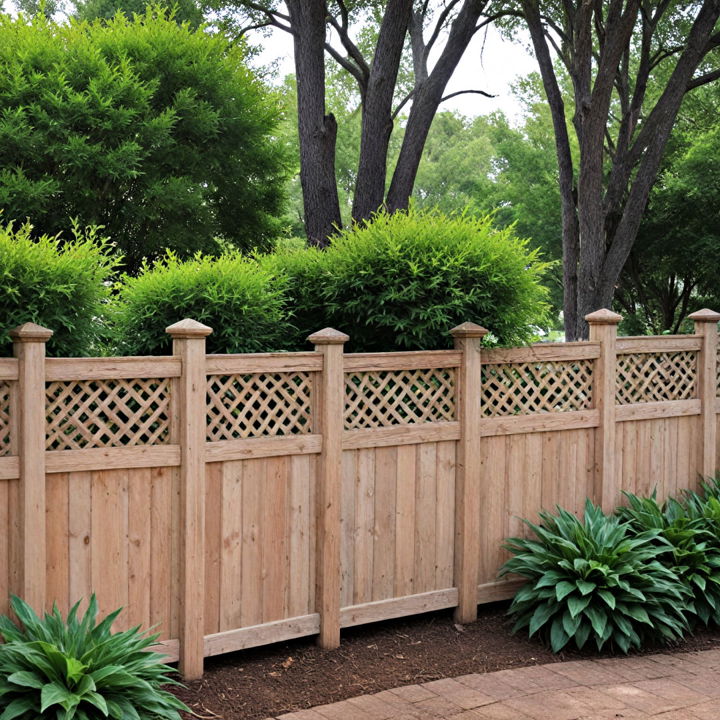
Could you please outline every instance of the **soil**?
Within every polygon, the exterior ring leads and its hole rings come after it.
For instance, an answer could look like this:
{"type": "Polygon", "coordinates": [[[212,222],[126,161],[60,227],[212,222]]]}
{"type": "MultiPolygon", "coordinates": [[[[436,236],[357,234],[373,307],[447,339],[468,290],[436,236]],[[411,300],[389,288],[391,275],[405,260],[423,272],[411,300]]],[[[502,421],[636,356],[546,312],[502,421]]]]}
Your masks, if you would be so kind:
{"type": "MultiPolygon", "coordinates": [[[[243,651],[208,659],[203,679],[176,690],[176,694],[202,719],[258,720],[293,711],[405,685],[473,673],[481,673],[529,665],[549,663],[589,656],[571,652],[554,655],[536,641],[510,634],[511,624],[505,614],[507,602],[480,606],[478,621],[461,627],[453,622],[451,610],[343,630],[341,648],[324,652],[309,638],[243,651]]],[[[671,650],[680,651],[707,649],[720,646],[720,631],[702,630],[671,650]]]]}

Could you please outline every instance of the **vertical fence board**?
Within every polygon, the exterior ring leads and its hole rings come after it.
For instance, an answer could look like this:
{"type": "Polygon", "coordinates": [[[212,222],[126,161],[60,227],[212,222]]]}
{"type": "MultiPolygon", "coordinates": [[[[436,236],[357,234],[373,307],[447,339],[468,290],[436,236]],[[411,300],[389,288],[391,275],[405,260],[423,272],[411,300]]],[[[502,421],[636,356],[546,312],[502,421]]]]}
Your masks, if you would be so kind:
{"type": "Polygon", "coordinates": [[[454,441],[446,441],[437,443],[436,468],[437,476],[435,502],[436,524],[436,558],[435,589],[443,589],[452,587],[453,582],[454,560],[455,512],[454,514],[455,490],[456,449],[454,441]]]}
{"type": "MultiPolygon", "coordinates": [[[[415,536],[416,528],[424,519],[419,517],[416,524],[416,474],[420,475],[422,471],[416,464],[416,448],[409,445],[398,448],[397,460],[398,466],[397,470],[395,532],[395,547],[394,596],[399,597],[413,594],[420,581],[415,564],[417,559],[415,536]]],[[[417,484],[419,489],[422,484],[420,480],[417,484]]],[[[433,527],[434,525],[434,507],[433,509],[433,527]]],[[[434,498],[434,492],[430,499],[434,498]]]]}
{"type": "MultiPolygon", "coordinates": [[[[214,472],[220,477],[210,481],[218,484],[219,500],[213,499],[213,518],[208,518],[215,528],[215,536],[219,538],[219,571],[218,584],[216,588],[219,617],[218,625],[219,631],[227,630],[241,626],[242,586],[242,561],[243,483],[243,462],[224,462],[219,469],[214,472]]],[[[212,605],[217,602],[213,598],[212,605]]]]}
{"type": "Polygon", "coordinates": [[[432,443],[417,444],[415,472],[416,476],[415,499],[415,510],[417,518],[414,537],[415,575],[415,593],[426,592],[436,589],[435,580],[437,562],[436,551],[436,535],[437,537],[435,499],[437,495],[437,445],[432,443]]]}
{"type": "Polygon", "coordinates": [[[69,476],[65,472],[46,476],[46,561],[47,565],[46,576],[46,599],[48,610],[55,602],[62,613],[68,613],[70,600],[69,591],[70,565],[69,560],[69,476]]]}
{"type": "MultiPolygon", "coordinates": [[[[223,489],[224,463],[220,462],[215,462],[207,464],[206,471],[206,494],[205,509],[206,513],[205,528],[205,580],[204,584],[205,594],[204,622],[206,635],[220,632],[220,609],[222,592],[223,574],[222,554],[224,549],[223,536],[223,523],[224,519],[223,508],[225,501],[223,489]]],[[[239,533],[234,539],[235,544],[241,548],[241,536],[239,533]]],[[[236,591],[239,595],[239,585],[236,591]]]]}
{"type": "Polygon", "coordinates": [[[385,447],[376,449],[375,499],[372,592],[372,600],[376,601],[393,597],[395,529],[395,512],[398,447],[385,447]]]}

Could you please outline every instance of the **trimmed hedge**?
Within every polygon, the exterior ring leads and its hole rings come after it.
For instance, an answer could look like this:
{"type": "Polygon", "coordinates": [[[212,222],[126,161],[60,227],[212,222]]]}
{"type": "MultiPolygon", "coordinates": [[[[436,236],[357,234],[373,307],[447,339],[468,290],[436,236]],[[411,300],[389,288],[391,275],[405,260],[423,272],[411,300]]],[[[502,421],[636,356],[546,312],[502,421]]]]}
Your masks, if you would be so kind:
{"type": "Polygon", "coordinates": [[[28,224],[16,227],[12,223],[0,228],[0,316],[4,325],[0,329],[0,355],[12,355],[12,346],[8,331],[26,322],[33,322],[53,330],[54,334],[47,345],[48,355],[73,356],[95,354],[100,351],[106,328],[101,320],[110,292],[108,280],[112,275],[118,259],[111,256],[112,247],[92,229],[74,229],[74,241],[65,243],[57,238],[44,235],[37,239],[31,239],[32,227],[28,224]]]}
{"type": "Polygon", "coordinates": [[[435,210],[412,210],[400,214],[378,213],[372,221],[340,232],[325,252],[312,249],[277,253],[264,261],[277,276],[287,276],[287,289],[297,331],[293,345],[302,347],[305,337],[322,326],[331,326],[350,334],[349,348],[355,351],[380,351],[448,348],[453,343],[448,331],[457,324],[470,320],[488,327],[500,344],[511,345],[530,342],[548,319],[547,289],[540,283],[549,266],[527,243],[513,234],[512,228],[496,230],[489,215],[480,219],[462,214],[445,215],[435,210]]]}
{"type": "Polygon", "coordinates": [[[117,288],[117,296],[110,314],[113,331],[113,352],[131,355],[170,353],[172,341],[165,331],[166,327],[187,317],[210,326],[214,331],[207,339],[208,353],[264,352],[283,349],[291,332],[287,317],[284,279],[265,270],[255,260],[234,252],[215,258],[199,255],[183,263],[173,253],[150,265],[146,263],[138,277],[124,276],[117,288]]]}

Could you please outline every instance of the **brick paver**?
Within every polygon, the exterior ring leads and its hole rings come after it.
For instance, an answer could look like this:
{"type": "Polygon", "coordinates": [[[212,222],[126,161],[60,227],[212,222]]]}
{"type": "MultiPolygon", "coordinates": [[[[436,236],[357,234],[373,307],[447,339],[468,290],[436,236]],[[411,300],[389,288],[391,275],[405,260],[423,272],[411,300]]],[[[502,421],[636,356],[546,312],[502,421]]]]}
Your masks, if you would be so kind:
{"type": "Polygon", "coordinates": [[[700,652],[558,663],[439,680],[407,686],[282,715],[274,720],[596,720],[656,718],[660,720],[720,720],[720,649],[700,652]]]}

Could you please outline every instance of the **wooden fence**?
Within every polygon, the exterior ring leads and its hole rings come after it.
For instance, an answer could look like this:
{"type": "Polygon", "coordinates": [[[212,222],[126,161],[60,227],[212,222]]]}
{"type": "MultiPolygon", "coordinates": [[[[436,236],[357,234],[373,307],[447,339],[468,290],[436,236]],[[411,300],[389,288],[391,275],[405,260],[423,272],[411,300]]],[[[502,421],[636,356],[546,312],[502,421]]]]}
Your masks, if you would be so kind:
{"type": "Polygon", "coordinates": [[[189,679],[202,674],[203,657],[296,637],[317,635],[323,647],[336,647],[343,627],[454,606],[459,622],[474,619],[478,604],[511,596],[516,585],[496,580],[505,536],[524,532],[520,519],[559,504],[579,512],[587,495],[611,509],[620,499],[620,491],[674,493],[717,468],[717,313],[695,313],[695,333],[684,336],[617,338],[618,315],[601,310],[590,316],[591,341],[507,349],[479,349],[485,330],[468,323],[453,329],[454,351],[344,354],[345,335],[328,329],[311,336],[314,352],[252,355],[205,355],[205,337],[211,330],[188,319],[170,327],[172,357],[72,359],[44,357],[50,332],[29,323],[13,331],[15,358],[0,359],[0,612],[7,611],[8,594],[17,593],[39,608],[56,602],[62,610],[94,591],[104,612],[124,605],[118,627],[158,625],[166,649],[189,679]]]}

